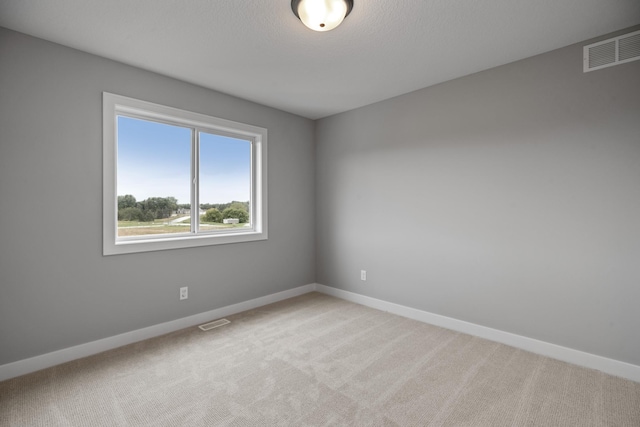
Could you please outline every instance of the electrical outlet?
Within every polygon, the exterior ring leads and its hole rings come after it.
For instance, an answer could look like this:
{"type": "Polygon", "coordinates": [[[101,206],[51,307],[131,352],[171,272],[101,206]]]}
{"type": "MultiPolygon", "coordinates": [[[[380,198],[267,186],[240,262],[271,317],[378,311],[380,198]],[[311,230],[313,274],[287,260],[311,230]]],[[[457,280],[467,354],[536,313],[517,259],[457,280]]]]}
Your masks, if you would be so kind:
{"type": "Polygon", "coordinates": [[[366,281],[366,272],[365,270],[361,270],[361,274],[360,277],[362,281],[366,281]]]}
{"type": "Polygon", "coordinates": [[[188,299],[188,287],[181,287],[180,290],[180,295],[179,299],[182,300],[188,299]]]}

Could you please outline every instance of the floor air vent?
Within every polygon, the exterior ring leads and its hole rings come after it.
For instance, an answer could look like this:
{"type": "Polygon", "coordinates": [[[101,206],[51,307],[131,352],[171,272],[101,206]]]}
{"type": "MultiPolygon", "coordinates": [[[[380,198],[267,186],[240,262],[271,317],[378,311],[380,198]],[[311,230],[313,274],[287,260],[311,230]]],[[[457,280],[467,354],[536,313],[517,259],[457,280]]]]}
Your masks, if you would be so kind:
{"type": "Polygon", "coordinates": [[[204,324],[198,326],[201,330],[206,331],[222,326],[226,325],[232,322],[226,319],[221,319],[219,320],[214,321],[204,324]]]}
{"type": "Polygon", "coordinates": [[[584,46],[583,50],[584,58],[583,71],[587,72],[616,65],[637,60],[640,60],[640,31],[636,31],[631,33],[620,36],[595,43],[590,45],[584,46]]]}

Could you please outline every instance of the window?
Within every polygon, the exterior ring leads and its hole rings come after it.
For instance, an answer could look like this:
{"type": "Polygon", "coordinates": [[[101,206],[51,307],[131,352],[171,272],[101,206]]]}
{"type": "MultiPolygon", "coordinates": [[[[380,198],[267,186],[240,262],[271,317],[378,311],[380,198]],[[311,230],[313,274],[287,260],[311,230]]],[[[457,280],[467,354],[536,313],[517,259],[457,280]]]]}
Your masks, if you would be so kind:
{"type": "Polygon", "coordinates": [[[108,255],[261,240],[267,239],[266,176],[266,155],[267,133],[266,129],[181,110],[104,92],[103,97],[103,254],[108,255]]]}

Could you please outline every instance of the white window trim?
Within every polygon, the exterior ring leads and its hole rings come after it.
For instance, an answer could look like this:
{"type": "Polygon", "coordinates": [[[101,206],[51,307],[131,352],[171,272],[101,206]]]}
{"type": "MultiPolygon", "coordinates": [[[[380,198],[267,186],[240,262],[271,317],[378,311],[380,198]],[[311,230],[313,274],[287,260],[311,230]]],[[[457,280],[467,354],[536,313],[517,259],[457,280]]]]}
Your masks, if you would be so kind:
{"type": "MultiPolygon", "coordinates": [[[[112,255],[203,246],[266,240],[268,236],[267,227],[267,129],[139,100],[109,93],[103,91],[103,255],[112,255]],[[251,208],[252,230],[247,230],[211,233],[152,236],[134,239],[118,238],[117,233],[117,114],[122,114],[156,119],[165,123],[195,127],[213,132],[246,137],[253,141],[253,152],[251,208]]],[[[198,212],[199,206],[194,207],[192,199],[192,211],[198,212]]]]}

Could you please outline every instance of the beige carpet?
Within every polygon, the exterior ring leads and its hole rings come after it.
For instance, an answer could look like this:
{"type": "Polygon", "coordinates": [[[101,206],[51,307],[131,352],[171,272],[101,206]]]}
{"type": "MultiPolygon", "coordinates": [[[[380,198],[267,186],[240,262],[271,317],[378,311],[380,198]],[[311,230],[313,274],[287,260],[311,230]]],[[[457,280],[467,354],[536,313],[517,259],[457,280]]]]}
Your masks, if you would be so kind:
{"type": "Polygon", "coordinates": [[[206,332],[191,328],[0,383],[0,426],[302,426],[306,425],[391,426],[640,426],[640,384],[533,354],[496,343],[414,321],[316,293],[312,293],[229,317],[232,324],[206,332]]]}

